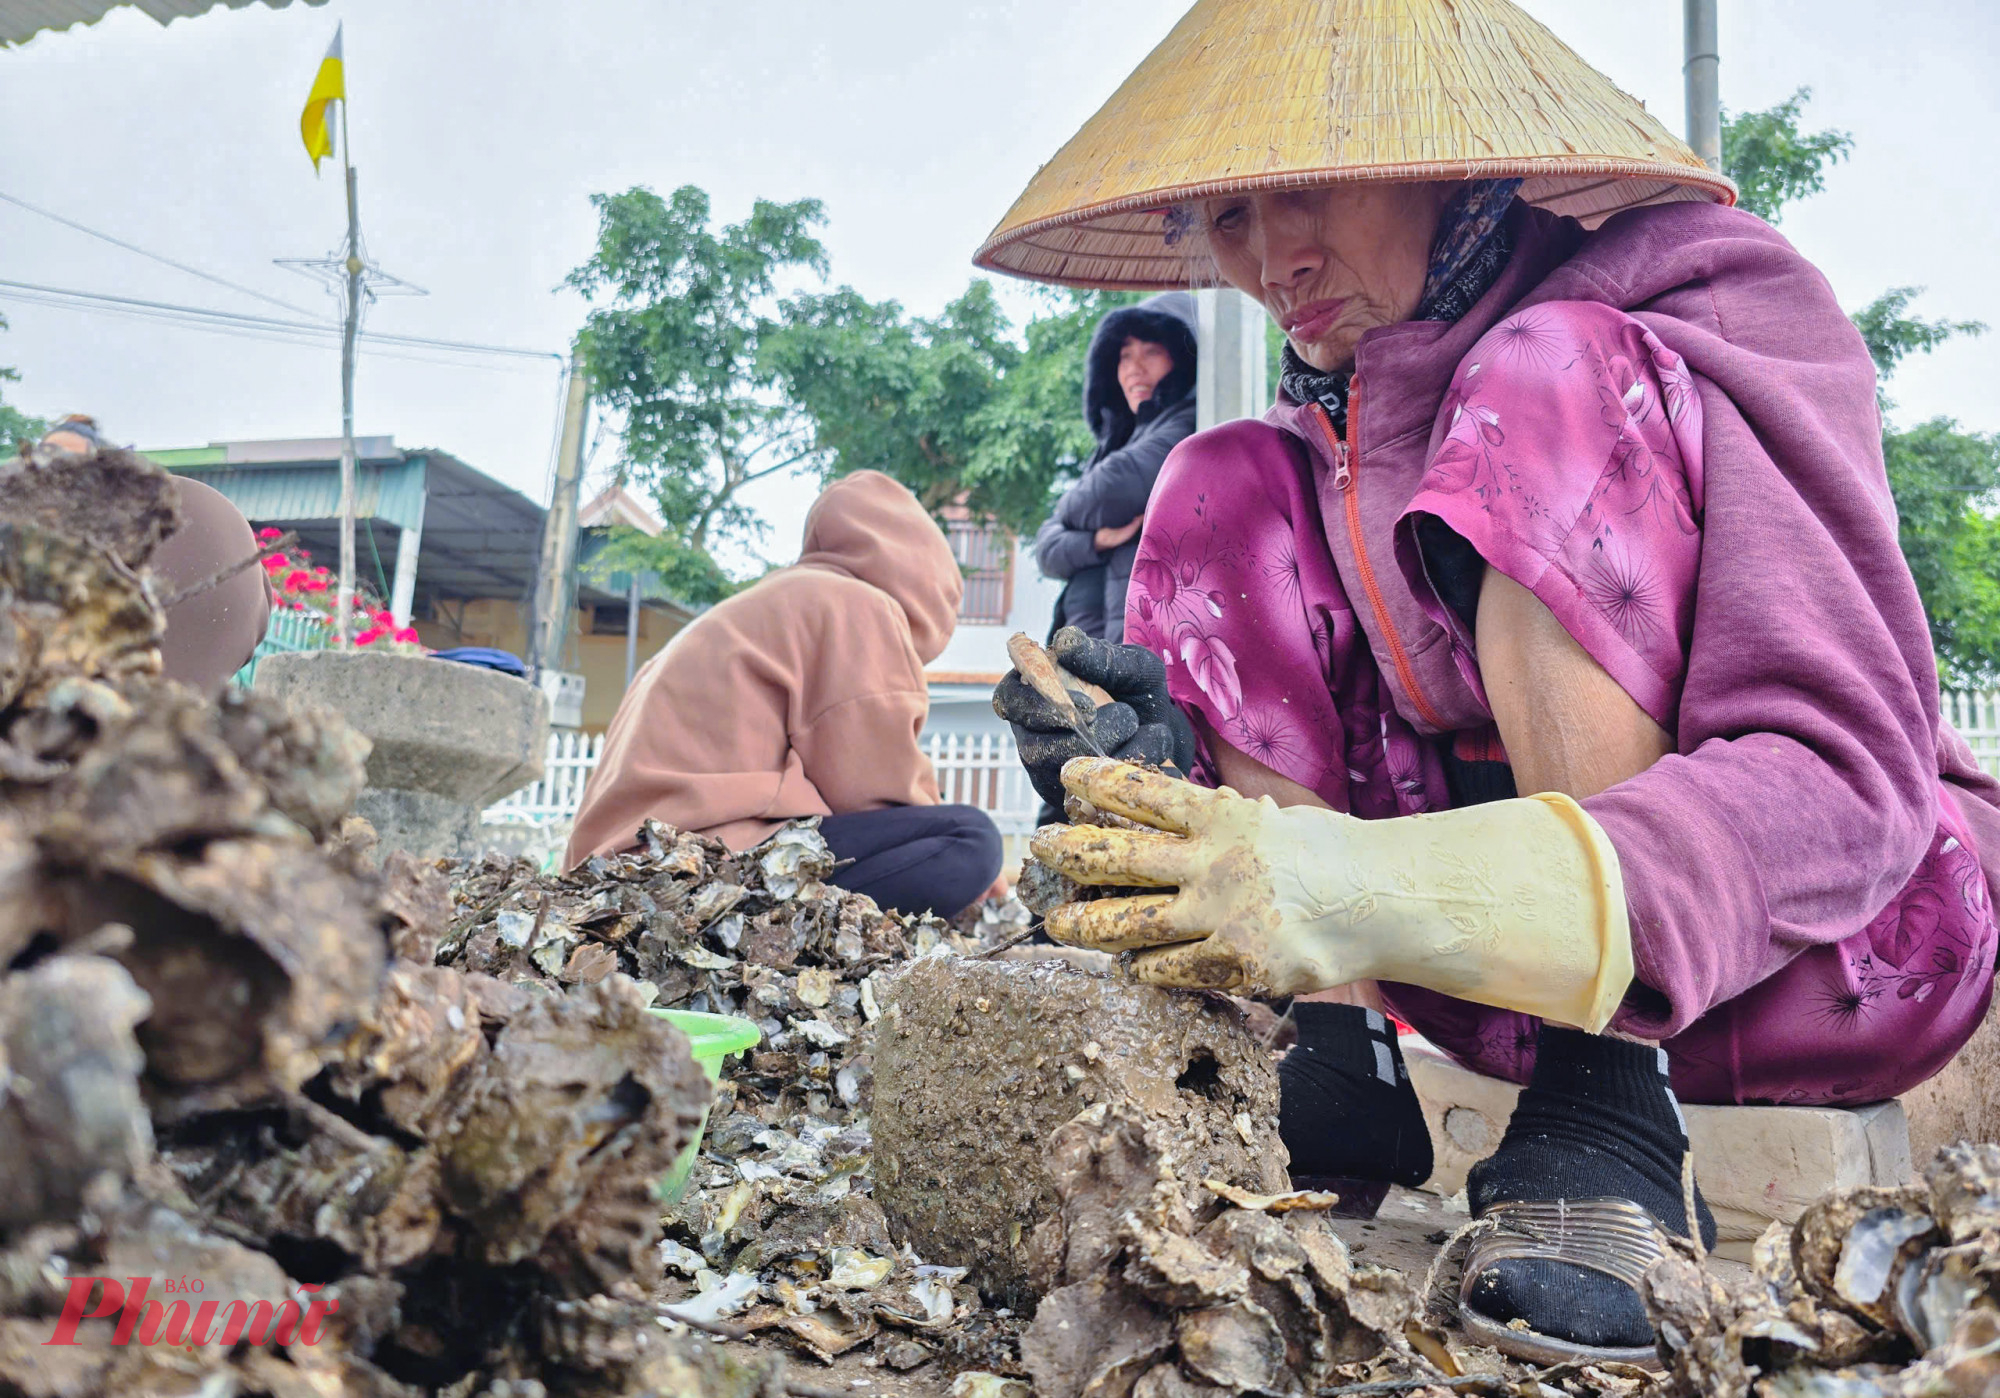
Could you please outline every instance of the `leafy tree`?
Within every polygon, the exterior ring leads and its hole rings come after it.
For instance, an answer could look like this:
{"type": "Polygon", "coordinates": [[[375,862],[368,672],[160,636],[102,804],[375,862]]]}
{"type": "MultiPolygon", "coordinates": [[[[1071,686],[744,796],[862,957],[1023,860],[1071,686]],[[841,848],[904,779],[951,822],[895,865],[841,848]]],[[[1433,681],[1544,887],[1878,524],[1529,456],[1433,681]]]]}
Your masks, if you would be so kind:
{"type": "Polygon", "coordinates": [[[882,470],[910,487],[934,514],[956,505],[1016,532],[1030,532],[1046,518],[1055,488],[1087,458],[1093,442],[1080,410],[1087,344],[1097,322],[1110,308],[1135,298],[1118,293],[1050,293],[1051,312],[1031,318],[1019,343],[988,282],[976,280],[936,318],[910,318],[895,301],[873,302],[847,287],[831,293],[796,297],[783,304],[780,326],[765,339],[763,365],[783,393],[812,423],[817,466],[829,478],[862,469],[882,470]]]}
{"type": "Polygon", "coordinates": [[[1095,439],[1083,416],[1082,403],[1089,345],[1098,323],[1113,309],[1144,299],[1141,293],[1067,290],[1045,292],[1049,311],[1031,318],[1024,327],[1025,347],[1019,362],[1008,374],[999,397],[987,407],[976,425],[981,439],[972,462],[972,477],[993,515],[1016,532],[1032,533],[1050,513],[1060,486],[1074,479],[1095,448],[1095,439]]]}
{"type": "Polygon", "coordinates": [[[1823,190],[1825,168],[1851,154],[1852,134],[1830,129],[1808,134],[1799,129],[1800,115],[1812,92],[1809,87],[1800,87],[1787,99],[1764,111],[1725,116],[1723,135],[1723,169],[1738,185],[1740,206],[1776,225],[1785,204],[1823,190]]]}
{"type": "Polygon", "coordinates": [[[872,302],[850,288],[787,300],[782,309],[783,325],[766,340],[763,364],[787,398],[810,420],[818,465],[829,477],[867,468],[882,471],[909,486],[929,509],[938,510],[965,493],[970,460],[977,443],[974,420],[999,392],[1001,381],[1021,357],[989,284],[976,281],[934,319],[907,318],[897,301],[872,302]]]}
{"type": "Polygon", "coordinates": [[[826,274],[826,253],[812,232],[824,221],[819,201],[757,202],[746,221],[713,229],[709,199],[701,189],[685,185],[666,200],[644,187],[592,198],[600,216],[596,250],[565,282],[596,303],[578,340],[582,362],[598,400],[622,414],[623,473],[648,491],[667,528],[656,540],[635,534],[612,541],[621,565],[655,571],[679,595],[696,602],[717,600],[733,586],[711,552],[719,542],[759,538],[765,526],[739,498],[743,487],[806,462],[812,454],[809,425],[783,396],[772,392],[758,363],[782,282],[795,273],[826,274]]]}
{"type": "MultiPolygon", "coordinates": [[[[1925,607],[1942,676],[1952,686],[1980,686],[2000,679],[2000,525],[1981,508],[2000,498],[2000,436],[1963,431],[1953,419],[1939,417],[1905,430],[1892,425],[1886,384],[1902,361],[1914,353],[1927,353],[1956,336],[1981,334],[1987,328],[1978,322],[1921,318],[1908,312],[1921,287],[1898,287],[1886,291],[1851,317],[1877,365],[1885,463],[1899,518],[1899,539],[1925,607]]],[[[1801,88],[1790,98],[1765,111],[1724,117],[1723,168],[1738,185],[1743,206],[1774,224],[1788,203],[1821,190],[1826,167],[1850,153],[1852,138],[1842,131],[1801,132],[1798,122],[1810,89],[1801,88]]]]}
{"type": "Polygon", "coordinates": [[[2000,436],[1963,431],[1952,419],[1939,417],[1907,430],[1885,431],[1885,456],[1897,505],[1900,542],[1926,609],[1941,669],[1948,684],[1974,687],[1992,682],[2000,672],[2000,528],[1973,503],[1991,497],[2000,484],[2000,436]]]}
{"type": "Polygon", "coordinates": [[[1016,333],[988,282],[977,279],[936,317],[910,317],[896,301],[872,302],[850,287],[782,296],[785,282],[800,272],[826,273],[825,250],[812,234],[822,221],[819,202],[758,203],[745,223],[714,230],[706,194],[686,186],[665,200],[645,188],[593,199],[600,221],[596,251],[566,281],[594,302],[578,345],[598,400],[622,414],[623,475],[648,491],[667,528],[658,538],[618,529],[594,561],[597,568],[657,572],[669,590],[693,602],[719,599],[736,586],[713,558],[719,543],[761,538],[764,525],[739,497],[749,483],[801,467],[828,479],[860,469],[882,470],[910,487],[934,514],[956,506],[1018,532],[1032,531],[1047,515],[1056,487],[1086,459],[1093,443],[1081,413],[1084,360],[1098,318],[1135,297],[1114,293],[1049,292],[1049,308],[1016,333]]]}
{"type": "MultiPolygon", "coordinates": [[[[2000,673],[1994,657],[2000,657],[2000,519],[1969,509],[1964,516],[1963,526],[1954,539],[1950,572],[1951,594],[1933,615],[1933,630],[1945,633],[1948,659],[1947,682],[1962,688],[1989,687],[2000,673]]],[[[1991,434],[1982,439],[1991,455],[2000,444],[1991,434]]]]}
{"type": "MultiPolygon", "coordinates": [[[[18,441],[37,439],[47,431],[49,423],[42,419],[28,415],[0,400],[0,454],[10,453],[18,441]]],[[[19,375],[15,369],[0,366],[0,383],[19,381],[19,375]]],[[[0,330],[7,329],[7,323],[4,317],[0,317],[0,330]]]]}
{"type": "Polygon", "coordinates": [[[1851,317],[1862,336],[1878,368],[1878,396],[1882,395],[1881,384],[1888,379],[1906,356],[1914,352],[1928,353],[1956,335],[1983,335],[1986,325],[1973,321],[1927,320],[1905,314],[1909,304],[1925,290],[1921,287],[1901,287],[1888,290],[1851,317]]]}

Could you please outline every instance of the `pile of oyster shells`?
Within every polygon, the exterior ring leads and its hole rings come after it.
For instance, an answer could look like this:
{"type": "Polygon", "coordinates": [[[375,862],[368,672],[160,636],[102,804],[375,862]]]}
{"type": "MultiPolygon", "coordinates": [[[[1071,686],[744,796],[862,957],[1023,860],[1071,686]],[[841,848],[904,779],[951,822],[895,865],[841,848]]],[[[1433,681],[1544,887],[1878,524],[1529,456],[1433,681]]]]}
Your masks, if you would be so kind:
{"type": "Polygon", "coordinates": [[[594,858],[566,874],[541,873],[530,860],[492,856],[451,867],[452,924],[439,952],[440,963],[532,990],[575,990],[609,974],[627,974],[656,1007],[738,1016],[759,1026],[759,1044],[727,1063],[687,1192],[666,1213],[664,1314],[734,1327],[820,1363],[861,1348],[891,1370],[908,1371],[943,1355],[949,1366],[1020,1373],[1013,1342],[1020,1320],[983,1307],[961,1268],[934,1266],[892,1241],[886,1217],[870,1195],[873,1026],[888,1001],[887,978],[916,957],[990,950],[1020,933],[1028,914],[1016,903],[978,908],[954,924],[893,913],[825,881],[837,862],[812,821],[799,821],[742,854],[711,838],[648,822],[632,852],[594,858]]]}
{"type": "Polygon", "coordinates": [[[2000,1393],[2000,1146],[1960,1144],[1944,1148],[1925,1169],[1922,1183],[1901,1188],[1870,1187],[1834,1193],[1817,1202],[1792,1226],[1774,1225],[1756,1245],[1753,1282],[1730,1288],[1706,1273],[1683,1251],[1654,1268],[1646,1295],[1671,1369],[1666,1391],[1676,1395],[1766,1395],[1770,1398],[1969,1398],[2000,1393]]]}
{"type": "Polygon", "coordinates": [[[164,613],[146,561],[179,521],[172,482],[143,458],[115,450],[81,457],[26,454],[0,468],[0,1391],[50,1398],[170,1394],[407,1398],[434,1393],[628,1393],[715,1365],[657,1324],[662,1223],[650,1190],[697,1129],[711,1092],[679,1033],[651,1014],[635,981],[610,974],[559,997],[433,964],[448,912],[443,877],[399,855],[376,865],[366,825],[343,819],[362,785],[367,744],[338,721],[235,690],[215,702],[159,676],[164,613]],[[318,1302],[326,1329],[240,1345],[222,1329],[230,1303],[301,1311],[318,1302]],[[142,1279],[168,1339],[146,1343],[142,1279]],[[70,1340],[51,1345],[68,1307],[70,1340]]]}

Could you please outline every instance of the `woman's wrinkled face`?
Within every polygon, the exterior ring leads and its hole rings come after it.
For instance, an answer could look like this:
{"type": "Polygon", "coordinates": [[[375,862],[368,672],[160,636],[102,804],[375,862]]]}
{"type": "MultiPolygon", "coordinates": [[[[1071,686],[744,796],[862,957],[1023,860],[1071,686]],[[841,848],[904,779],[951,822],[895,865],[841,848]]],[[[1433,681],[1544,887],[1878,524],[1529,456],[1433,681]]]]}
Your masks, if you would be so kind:
{"type": "Polygon", "coordinates": [[[1409,319],[1418,307],[1439,216],[1454,187],[1448,183],[1372,184],[1218,197],[1199,205],[1207,242],[1224,281],[1261,302],[1305,363],[1325,373],[1351,367],[1358,339],[1368,329],[1409,319]]]}
{"type": "Polygon", "coordinates": [[[1161,344],[1128,335],[1122,346],[1117,369],[1117,378],[1130,410],[1136,412],[1140,405],[1151,398],[1156,387],[1173,370],[1174,364],[1170,352],[1161,344]]]}

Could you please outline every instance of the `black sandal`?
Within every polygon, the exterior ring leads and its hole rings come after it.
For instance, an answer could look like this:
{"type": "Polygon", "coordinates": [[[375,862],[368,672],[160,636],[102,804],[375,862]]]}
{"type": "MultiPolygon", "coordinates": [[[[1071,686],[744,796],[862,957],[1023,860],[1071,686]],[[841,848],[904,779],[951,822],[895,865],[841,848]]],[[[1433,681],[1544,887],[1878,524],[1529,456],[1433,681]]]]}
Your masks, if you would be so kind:
{"type": "Polygon", "coordinates": [[[1471,1298],[1479,1277],[1498,1262],[1516,1259],[1560,1262],[1605,1274],[1637,1291],[1648,1270],[1667,1255],[1667,1232],[1651,1212],[1631,1201],[1614,1197],[1547,1202],[1505,1201],[1493,1204],[1478,1221],[1493,1227],[1472,1229],[1459,1291],[1459,1318],[1470,1340],[1536,1364],[1581,1363],[1623,1363],[1657,1370],[1663,1368],[1656,1347],[1603,1347],[1586,1345],[1533,1331],[1522,1322],[1502,1323],[1479,1312],[1471,1298]]]}

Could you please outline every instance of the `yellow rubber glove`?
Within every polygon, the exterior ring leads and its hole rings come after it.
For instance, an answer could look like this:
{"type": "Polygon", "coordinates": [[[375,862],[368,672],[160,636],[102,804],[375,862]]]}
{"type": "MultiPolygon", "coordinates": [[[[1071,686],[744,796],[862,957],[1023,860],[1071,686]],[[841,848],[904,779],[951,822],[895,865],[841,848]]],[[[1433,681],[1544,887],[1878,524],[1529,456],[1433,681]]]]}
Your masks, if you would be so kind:
{"type": "Polygon", "coordinates": [[[1572,799],[1554,793],[1402,818],[1362,820],[1335,811],[1247,799],[1227,788],[1210,790],[1109,759],[1071,759],[1061,773],[1067,789],[1095,806],[1153,828],[1143,831],[1077,826],[1045,826],[1031,841],[1036,858],[1083,884],[1176,888],[1179,892],[1066,904],[1046,915],[1049,937],[1067,944],[1116,951],[1145,949],[1132,968],[1139,979],[1155,984],[1272,996],[1303,993],[1369,979],[1397,981],[1599,1032],[1610,1019],[1634,974],[1619,860],[1604,831],[1572,799]]]}

